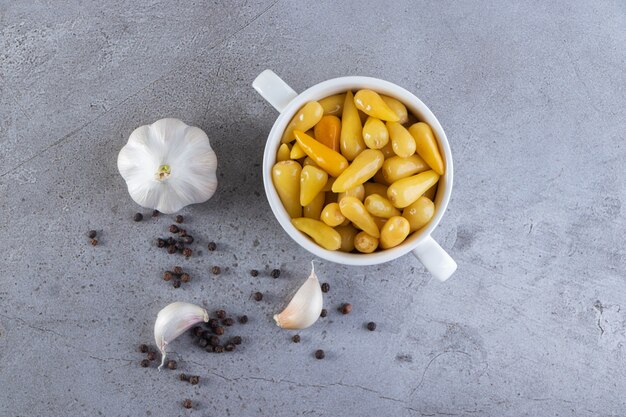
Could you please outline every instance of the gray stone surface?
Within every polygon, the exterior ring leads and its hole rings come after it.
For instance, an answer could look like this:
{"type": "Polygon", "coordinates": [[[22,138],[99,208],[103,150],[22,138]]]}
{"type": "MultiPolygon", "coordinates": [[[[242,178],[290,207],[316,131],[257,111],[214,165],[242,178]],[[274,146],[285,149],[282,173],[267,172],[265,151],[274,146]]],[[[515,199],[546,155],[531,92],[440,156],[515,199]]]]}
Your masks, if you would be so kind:
{"type": "Polygon", "coordinates": [[[0,416],[328,415],[467,416],[605,416],[626,414],[625,342],[626,302],[625,266],[626,130],[626,5],[619,1],[584,2],[331,2],[248,1],[212,2],[0,0],[0,416]],[[319,275],[333,287],[326,301],[331,315],[302,333],[302,343],[294,344],[270,319],[306,275],[311,256],[292,242],[275,221],[263,194],[260,168],[264,140],[277,114],[250,87],[255,75],[271,67],[297,90],[336,76],[360,74],[385,78],[414,92],[430,106],[448,133],[455,160],[455,187],[448,212],[435,236],[460,264],[455,277],[444,285],[433,281],[410,255],[386,265],[358,268],[318,262],[319,275]],[[219,243],[217,253],[201,252],[186,262],[155,249],[153,241],[172,220],[167,216],[138,223],[130,221],[137,209],[116,169],[116,155],[134,128],[165,116],[178,117],[207,131],[219,157],[219,191],[210,202],[183,210],[201,249],[211,239],[219,243]],[[141,368],[137,344],[152,341],[152,326],[157,310],[178,299],[251,316],[250,324],[235,329],[246,341],[236,354],[205,354],[184,337],[172,346],[180,371],[202,376],[196,387],[177,381],[177,372],[141,368]],[[159,279],[160,273],[180,262],[195,278],[178,291],[159,279]],[[99,230],[101,245],[91,248],[85,235],[90,228],[99,230]],[[354,304],[353,314],[341,317],[334,308],[346,300],[354,304]],[[179,405],[183,398],[193,398],[197,408],[188,412],[179,405]],[[327,350],[324,362],[311,357],[317,347],[327,350]],[[275,281],[266,272],[276,266],[285,272],[275,281]],[[376,333],[362,329],[370,319],[379,323],[376,333]],[[257,289],[266,294],[259,304],[249,297],[257,289]],[[247,274],[252,267],[266,271],[256,280],[247,274]],[[218,264],[225,272],[216,278],[207,271],[218,264]]]}

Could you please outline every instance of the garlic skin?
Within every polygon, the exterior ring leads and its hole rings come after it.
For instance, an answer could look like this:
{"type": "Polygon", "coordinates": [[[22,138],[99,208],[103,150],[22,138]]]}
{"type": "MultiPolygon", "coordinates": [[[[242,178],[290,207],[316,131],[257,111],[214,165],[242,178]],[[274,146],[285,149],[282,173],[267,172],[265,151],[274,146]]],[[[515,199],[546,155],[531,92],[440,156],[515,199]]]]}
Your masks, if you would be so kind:
{"type": "Polygon", "coordinates": [[[154,335],[156,344],[162,355],[162,360],[158,369],[160,370],[164,365],[167,354],[166,351],[167,345],[191,327],[200,322],[208,322],[209,318],[207,310],[199,306],[190,303],[182,302],[175,302],[166,306],[158,313],[154,328],[154,335]]]}
{"type": "Polygon", "coordinates": [[[323,305],[323,296],[319,282],[312,262],[312,269],[311,274],[295,294],[285,309],[280,313],[273,317],[279,327],[286,329],[303,329],[308,327],[315,323],[320,316],[323,305]]]}
{"type": "Polygon", "coordinates": [[[132,132],[127,143],[119,152],[117,161],[118,169],[127,184],[129,194],[135,202],[144,207],[157,210],[165,214],[172,214],[191,204],[205,202],[213,195],[217,187],[217,157],[211,146],[206,133],[197,127],[189,126],[180,120],[173,118],[161,119],[150,125],[141,126],[132,132]]]}

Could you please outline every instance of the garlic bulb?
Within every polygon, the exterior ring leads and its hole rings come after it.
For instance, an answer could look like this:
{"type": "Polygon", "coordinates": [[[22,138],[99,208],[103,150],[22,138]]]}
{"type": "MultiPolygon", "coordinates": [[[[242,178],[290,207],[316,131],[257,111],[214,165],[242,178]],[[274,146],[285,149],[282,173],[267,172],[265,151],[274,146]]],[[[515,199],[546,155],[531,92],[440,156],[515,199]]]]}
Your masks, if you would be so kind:
{"type": "Polygon", "coordinates": [[[209,318],[207,310],[194,304],[182,302],[175,302],[166,306],[158,313],[154,328],[155,342],[162,355],[162,359],[159,370],[163,367],[167,355],[166,351],[167,345],[181,334],[194,325],[200,322],[208,322],[209,318]]]}
{"type": "Polygon", "coordinates": [[[323,305],[323,296],[319,282],[314,270],[313,261],[311,274],[295,294],[285,309],[280,313],[273,317],[279,327],[286,329],[303,329],[308,327],[315,323],[320,316],[323,305]]]}
{"type": "Polygon", "coordinates": [[[126,144],[119,153],[117,162],[119,172],[127,183],[128,191],[135,202],[144,207],[157,210],[166,214],[174,213],[190,204],[205,202],[213,195],[217,187],[216,169],[217,165],[217,158],[204,131],[196,127],[189,126],[180,120],[172,118],[166,118],[157,121],[151,125],[145,125],[133,130],[126,144]]]}

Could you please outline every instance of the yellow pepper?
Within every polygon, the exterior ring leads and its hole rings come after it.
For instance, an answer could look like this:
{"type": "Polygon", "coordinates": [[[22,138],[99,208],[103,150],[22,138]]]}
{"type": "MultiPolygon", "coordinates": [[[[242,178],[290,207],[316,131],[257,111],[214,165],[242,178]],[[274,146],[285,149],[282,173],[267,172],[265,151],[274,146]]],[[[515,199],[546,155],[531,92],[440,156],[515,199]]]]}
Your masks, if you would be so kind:
{"type": "Polygon", "coordinates": [[[384,160],[384,156],[381,151],[370,149],[366,149],[357,156],[349,166],[336,179],[332,187],[332,192],[344,192],[351,188],[364,183],[375,175],[376,172],[382,167],[384,160]]]}
{"type": "Polygon", "coordinates": [[[310,218],[317,220],[319,220],[323,208],[325,203],[325,193],[320,191],[309,204],[303,207],[303,217],[310,218]]]}
{"type": "Polygon", "coordinates": [[[370,235],[377,238],[380,236],[379,230],[371,215],[367,211],[362,202],[355,197],[347,196],[339,200],[340,212],[357,227],[366,232],[370,235]]]}
{"type": "Polygon", "coordinates": [[[413,203],[404,209],[401,215],[408,220],[410,227],[410,232],[413,232],[425,226],[432,218],[435,212],[435,205],[431,200],[424,196],[422,196],[413,203]]]}
{"type": "Polygon", "coordinates": [[[363,127],[362,133],[363,135],[363,139],[367,147],[374,149],[380,149],[386,146],[389,141],[389,136],[388,131],[384,123],[380,120],[372,117],[368,117],[363,127]]]}
{"type": "Polygon", "coordinates": [[[431,127],[427,124],[422,122],[418,122],[409,127],[409,132],[413,137],[416,144],[416,151],[432,169],[440,175],[444,175],[445,169],[444,162],[439,151],[438,145],[431,127]]]}
{"type": "Polygon", "coordinates": [[[397,115],[399,119],[398,122],[402,124],[406,123],[409,119],[408,114],[406,107],[403,103],[396,99],[385,95],[381,95],[382,100],[386,103],[389,108],[397,115]]]}
{"type": "Polygon", "coordinates": [[[330,96],[323,99],[319,100],[320,105],[322,106],[324,115],[328,115],[341,116],[343,111],[344,104],[345,98],[345,94],[335,94],[337,95],[330,96]]]}
{"type": "Polygon", "coordinates": [[[294,144],[290,152],[290,159],[295,160],[302,158],[303,158],[307,155],[306,154],[302,149],[298,143],[294,143],[294,144]]]}
{"type": "Polygon", "coordinates": [[[309,102],[298,111],[287,126],[282,137],[282,143],[288,143],[294,141],[294,130],[300,130],[304,132],[314,127],[321,119],[323,115],[323,110],[321,104],[315,101],[309,102]]]}
{"type": "Polygon", "coordinates": [[[373,194],[365,199],[364,205],[367,211],[373,216],[384,218],[389,218],[395,216],[400,216],[400,211],[393,206],[391,202],[384,197],[377,194],[373,194]]]}
{"type": "Polygon", "coordinates": [[[331,115],[326,115],[314,126],[314,136],[316,140],[337,152],[341,151],[340,150],[341,120],[338,117],[331,115]]]}
{"type": "Polygon", "coordinates": [[[333,227],[341,225],[346,219],[341,212],[338,203],[332,203],[325,206],[322,211],[320,218],[323,222],[329,226],[333,227]]]}
{"type": "Polygon", "coordinates": [[[341,243],[340,250],[343,252],[349,252],[353,251],[355,247],[354,244],[354,239],[359,231],[355,227],[351,225],[344,226],[339,226],[334,229],[340,234],[341,238],[341,243]]]}
{"type": "Polygon", "coordinates": [[[376,194],[386,198],[387,194],[387,186],[383,184],[376,183],[370,182],[366,182],[364,185],[364,189],[365,193],[364,194],[365,198],[366,198],[371,195],[376,194]]]}
{"type": "Polygon", "coordinates": [[[357,108],[354,105],[352,92],[348,91],[346,94],[342,116],[342,122],[340,140],[340,146],[341,152],[348,160],[352,160],[366,148],[365,144],[362,137],[362,127],[357,108]]]}
{"type": "Polygon", "coordinates": [[[399,216],[394,216],[388,220],[381,230],[380,235],[380,245],[383,250],[397,246],[403,242],[410,233],[410,227],[409,222],[406,218],[399,216]]]}
{"type": "Polygon", "coordinates": [[[301,167],[299,163],[295,161],[289,160],[276,163],[273,167],[272,172],[272,180],[282,203],[287,212],[291,218],[301,217],[302,213],[302,209],[299,198],[300,192],[300,181],[301,167]]]}
{"type": "Polygon", "coordinates": [[[371,90],[365,89],[357,91],[354,97],[354,102],[357,108],[365,113],[369,116],[377,118],[382,120],[395,122],[399,121],[399,117],[383,100],[379,94],[371,90]]]}
{"type": "Polygon", "coordinates": [[[316,163],[313,160],[313,159],[308,156],[306,156],[306,157],[303,161],[302,165],[305,166],[311,166],[318,167],[316,163]]]}
{"type": "Polygon", "coordinates": [[[377,249],[379,242],[378,238],[372,236],[368,234],[364,231],[357,233],[354,239],[354,246],[359,252],[364,253],[372,253],[377,249]]]}
{"type": "Polygon", "coordinates": [[[438,188],[438,184],[435,184],[435,185],[428,189],[424,194],[424,196],[432,201],[435,201],[435,199],[437,192],[438,188]]]}
{"type": "Polygon", "coordinates": [[[302,168],[300,179],[300,204],[304,206],[308,205],[323,189],[328,179],[328,175],[326,172],[319,168],[310,165],[302,168]]]}
{"type": "Polygon", "coordinates": [[[382,171],[385,178],[388,183],[392,183],[398,180],[430,169],[424,160],[420,156],[413,154],[407,158],[403,158],[399,156],[392,157],[386,160],[383,164],[382,171]]]}
{"type": "Polygon", "coordinates": [[[292,223],[297,229],[311,237],[318,245],[328,250],[336,250],[340,248],[341,244],[341,236],[337,231],[318,220],[307,218],[298,218],[292,219],[292,223]]]}
{"type": "Polygon", "coordinates": [[[389,186],[387,193],[388,198],[396,208],[403,208],[408,206],[417,200],[427,190],[435,184],[436,184],[440,176],[432,170],[429,170],[409,177],[398,180],[389,186]]]}
{"type": "Polygon", "coordinates": [[[277,152],[276,161],[278,162],[285,161],[290,159],[290,150],[288,145],[283,143],[284,144],[281,144],[277,152]]]}
{"type": "Polygon", "coordinates": [[[387,126],[391,140],[392,146],[395,154],[405,158],[414,154],[416,150],[416,144],[414,138],[404,126],[396,122],[387,122],[387,126]]]}
{"type": "Polygon", "coordinates": [[[365,192],[364,187],[362,184],[359,185],[350,189],[345,192],[340,193],[334,195],[337,195],[337,202],[341,201],[341,199],[347,196],[354,197],[361,201],[363,201],[365,192]]]}
{"type": "Polygon", "coordinates": [[[299,130],[295,130],[294,132],[297,142],[308,156],[312,158],[315,163],[321,168],[334,177],[338,177],[349,165],[348,161],[340,153],[336,152],[317,141],[310,136],[299,130]]]}

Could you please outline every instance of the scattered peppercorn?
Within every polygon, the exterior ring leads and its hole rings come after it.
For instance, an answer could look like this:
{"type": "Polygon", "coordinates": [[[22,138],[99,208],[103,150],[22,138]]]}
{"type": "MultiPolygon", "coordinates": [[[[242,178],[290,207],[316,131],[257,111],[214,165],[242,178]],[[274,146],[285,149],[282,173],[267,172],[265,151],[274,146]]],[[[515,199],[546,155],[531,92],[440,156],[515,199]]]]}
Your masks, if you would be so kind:
{"type": "Polygon", "coordinates": [[[215,275],[219,275],[221,272],[221,268],[218,266],[213,266],[212,269],[212,273],[215,275]]]}
{"type": "Polygon", "coordinates": [[[208,323],[209,327],[213,329],[219,326],[219,321],[216,319],[210,319],[208,323]]]}
{"type": "Polygon", "coordinates": [[[224,319],[226,317],[226,313],[225,310],[221,309],[216,311],[216,315],[218,319],[224,319]]]}
{"type": "Polygon", "coordinates": [[[206,339],[202,338],[200,338],[197,343],[201,348],[205,348],[208,344],[208,341],[206,339]]]}
{"type": "Polygon", "coordinates": [[[182,273],[180,277],[181,281],[185,283],[189,282],[191,278],[189,274],[187,273],[182,273]]]}
{"type": "Polygon", "coordinates": [[[263,294],[260,292],[255,292],[254,295],[254,300],[257,301],[261,301],[263,298],[263,294]]]}
{"type": "Polygon", "coordinates": [[[206,347],[205,350],[207,352],[214,352],[214,347],[210,345],[206,347]]]}
{"type": "Polygon", "coordinates": [[[224,349],[229,352],[234,351],[235,349],[235,345],[231,343],[229,343],[225,345],[224,349]]]}
{"type": "Polygon", "coordinates": [[[188,230],[184,229],[179,228],[179,236],[183,237],[187,236],[187,231],[188,230]]]}
{"type": "Polygon", "coordinates": [[[231,318],[226,318],[222,320],[222,324],[226,326],[232,326],[234,324],[234,320],[231,318]]]}
{"type": "Polygon", "coordinates": [[[192,333],[193,335],[198,337],[202,336],[205,332],[200,326],[197,326],[192,329],[192,333]]]}
{"type": "Polygon", "coordinates": [[[330,285],[329,284],[325,282],[326,283],[321,284],[321,289],[323,293],[328,293],[330,289],[330,285]]]}
{"type": "Polygon", "coordinates": [[[212,335],[209,339],[208,341],[209,345],[213,346],[217,346],[220,344],[220,340],[218,336],[212,335]]]}
{"type": "Polygon", "coordinates": [[[97,232],[94,230],[90,230],[88,233],[88,237],[91,239],[95,238],[97,236],[97,232]]]}
{"type": "Polygon", "coordinates": [[[98,240],[96,239],[92,239],[91,238],[90,243],[92,246],[96,246],[98,244],[98,240]]]}
{"type": "Polygon", "coordinates": [[[170,281],[172,279],[173,275],[171,271],[165,271],[163,274],[163,280],[168,281],[170,281]]]}
{"type": "Polygon", "coordinates": [[[184,243],[185,244],[189,244],[193,243],[194,239],[193,236],[190,236],[189,235],[181,237],[180,242],[184,243]]]}
{"type": "Polygon", "coordinates": [[[301,339],[300,335],[296,334],[297,335],[292,336],[292,340],[294,343],[298,343],[302,340],[301,339]]]}
{"type": "Polygon", "coordinates": [[[141,344],[139,347],[139,351],[142,353],[147,353],[149,351],[149,347],[145,344],[141,344]]]}
{"type": "Polygon", "coordinates": [[[156,358],[156,353],[153,351],[151,351],[147,353],[147,359],[150,361],[154,361],[156,358]]]}
{"type": "Polygon", "coordinates": [[[135,222],[138,222],[143,220],[143,215],[140,213],[136,213],[133,218],[135,222]]]}
{"type": "Polygon", "coordinates": [[[169,226],[169,232],[172,233],[178,233],[179,229],[179,227],[173,224],[169,226]]]}
{"type": "Polygon", "coordinates": [[[374,322],[370,322],[366,324],[368,325],[366,326],[369,331],[375,331],[376,329],[376,323],[374,322]]]}
{"type": "Polygon", "coordinates": [[[172,237],[168,237],[166,241],[167,245],[174,245],[176,242],[176,240],[172,237]]]}
{"type": "Polygon", "coordinates": [[[246,324],[248,321],[248,316],[246,315],[242,315],[244,316],[240,316],[238,320],[240,324],[246,324]]]}
{"type": "Polygon", "coordinates": [[[150,363],[151,362],[147,359],[145,359],[140,362],[141,367],[145,367],[143,368],[149,367],[150,363]]]}
{"type": "Polygon", "coordinates": [[[158,238],[157,241],[157,247],[162,248],[166,246],[166,241],[164,239],[160,238],[158,238]]]}
{"type": "Polygon", "coordinates": [[[236,345],[240,345],[242,342],[242,338],[240,336],[236,336],[231,339],[231,343],[232,343],[236,345]]]}
{"type": "Polygon", "coordinates": [[[182,373],[179,375],[179,379],[182,381],[187,381],[189,380],[189,376],[184,373],[182,373]]]}
{"type": "Polygon", "coordinates": [[[182,215],[177,215],[175,218],[176,223],[183,223],[184,219],[182,215]]]}
{"type": "Polygon", "coordinates": [[[182,267],[180,266],[175,266],[173,269],[174,274],[180,275],[181,274],[184,272],[182,267]]]}
{"type": "Polygon", "coordinates": [[[256,269],[252,269],[250,272],[250,275],[253,277],[257,277],[259,273],[256,269]]]}
{"type": "Polygon", "coordinates": [[[320,314],[320,318],[321,316],[322,318],[327,316],[327,311],[326,309],[322,309],[320,314]]]}
{"type": "Polygon", "coordinates": [[[224,329],[225,328],[217,326],[219,327],[214,328],[213,331],[216,335],[220,335],[220,336],[224,334],[224,329]]]}
{"type": "Polygon", "coordinates": [[[153,210],[152,215],[152,217],[158,217],[160,213],[158,210],[153,210]]]}
{"type": "Polygon", "coordinates": [[[181,281],[178,279],[174,279],[173,284],[172,284],[174,288],[180,288],[181,284],[181,281]]]}
{"type": "Polygon", "coordinates": [[[193,406],[192,400],[188,399],[184,399],[182,403],[182,406],[187,409],[191,409],[193,406]]]}
{"type": "Polygon", "coordinates": [[[167,251],[169,254],[173,254],[177,252],[177,249],[175,245],[169,245],[167,249],[167,251]]]}
{"type": "Polygon", "coordinates": [[[216,353],[223,353],[224,351],[224,347],[220,345],[216,345],[218,346],[214,346],[213,351],[216,353]]]}
{"type": "Polygon", "coordinates": [[[193,385],[197,385],[199,383],[200,377],[196,375],[189,377],[189,382],[193,385]]]}
{"type": "Polygon", "coordinates": [[[211,251],[215,251],[217,246],[215,242],[209,242],[208,245],[208,250],[211,251]]]}
{"type": "Polygon", "coordinates": [[[191,257],[193,252],[192,249],[188,248],[183,248],[182,250],[182,254],[187,258],[191,257]]]}
{"type": "Polygon", "coordinates": [[[174,360],[169,360],[167,363],[167,368],[173,370],[177,368],[177,362],[174,360]]]}
{"type": "Polygon", "coordinates": [[[352,305],[349,303],[345,303],[341,306],[340,310],[342,314],[349,314],[352,310],[352,305]]]}
{"type": "Polygon", "coordinates": [[[278,278],[280,276],[281,272],[279,269],[273,269],[271,272],[271,276],[274,278],[278,278]]]}
{"type": "Polygon", "coordinates": [[[319,349],[315,351],[315,358],[319,360],[324,359],[325,355],[325,352],[323,350],[319,349]]]}

